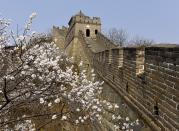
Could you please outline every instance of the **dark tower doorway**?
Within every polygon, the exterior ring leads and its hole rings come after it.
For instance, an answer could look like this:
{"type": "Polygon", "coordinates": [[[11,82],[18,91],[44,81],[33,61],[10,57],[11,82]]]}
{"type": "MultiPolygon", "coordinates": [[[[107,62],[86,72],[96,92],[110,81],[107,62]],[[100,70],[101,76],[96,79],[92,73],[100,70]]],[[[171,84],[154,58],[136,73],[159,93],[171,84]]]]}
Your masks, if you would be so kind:
{"type": "Polygon", "coordinates": [[[88,29],[86,29],[86,37],[90,37],[90,30],[88,29]]]}
{"type": "Polygon", "coordinates": [[[96,28],[95,33],[96,34],[98,34],[98,30],[96,28]]]}

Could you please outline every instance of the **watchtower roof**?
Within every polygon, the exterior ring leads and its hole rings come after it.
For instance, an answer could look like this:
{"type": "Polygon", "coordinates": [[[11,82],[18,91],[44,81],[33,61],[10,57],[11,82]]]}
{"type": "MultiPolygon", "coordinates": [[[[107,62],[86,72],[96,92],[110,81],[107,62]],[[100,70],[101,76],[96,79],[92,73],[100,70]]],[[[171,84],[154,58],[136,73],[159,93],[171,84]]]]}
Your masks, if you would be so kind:
{"type": "Polygon", "coordinates": [[[81,10],[74,16],[85,16],[85,15],[81,10]]]}

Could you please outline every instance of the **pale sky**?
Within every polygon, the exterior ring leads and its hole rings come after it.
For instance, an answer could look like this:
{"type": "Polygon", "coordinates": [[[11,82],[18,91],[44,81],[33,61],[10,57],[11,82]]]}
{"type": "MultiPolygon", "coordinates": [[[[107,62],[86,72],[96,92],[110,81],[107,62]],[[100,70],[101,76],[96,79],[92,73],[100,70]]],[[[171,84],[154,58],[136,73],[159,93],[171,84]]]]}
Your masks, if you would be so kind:
{"type": "Polygon", "coordinates": [[[50,30],[53,25],[62,26],[67,24],[71,16],[81,10],[87,15],[92,16],[97,16],[101,17],[103,30],[107,30],[113,27],[126,29],[131,38],[137,35],[145,38],[152,39],[157,42],[174,43],[179,43],[179,0],[0,0],[0,12],[2,16],[7,18],[12,19],[13,29],[18,24],[22,28],[25,22],[30,14],[35,11],[38,15],[33,24],[33,30],[40,32],[46,32],[50,30]]]}

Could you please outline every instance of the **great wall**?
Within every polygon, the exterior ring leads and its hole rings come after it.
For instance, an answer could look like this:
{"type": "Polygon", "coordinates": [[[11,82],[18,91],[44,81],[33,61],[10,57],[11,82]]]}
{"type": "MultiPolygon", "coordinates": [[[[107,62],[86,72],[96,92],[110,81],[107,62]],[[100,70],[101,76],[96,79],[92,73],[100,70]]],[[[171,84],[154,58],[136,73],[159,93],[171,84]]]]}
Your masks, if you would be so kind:
{"type": "Polygon", "coordinates": [[[145,47],[128,47],[120,48],[115,45],[107,38],[101,33],[101,23],[99,17],[95,17],[91,18],[84,15],[81,11],[76,15],[72,17],[69,22],[69,28],[65,27],[61,28],[53,26],[53,38],[56,43],[61,49],[65,49],[65,51],[69,56],[73,56],[76,63],[83,61],[84,63],[84,67],[86,70],[95,69],[96,73],[117,92],[119,96],[123,98],[127,104],[131,106],[140,116],[153,130],[160,131],[178,131],[179,127],[179,46],[168,45],[145,47]]]}

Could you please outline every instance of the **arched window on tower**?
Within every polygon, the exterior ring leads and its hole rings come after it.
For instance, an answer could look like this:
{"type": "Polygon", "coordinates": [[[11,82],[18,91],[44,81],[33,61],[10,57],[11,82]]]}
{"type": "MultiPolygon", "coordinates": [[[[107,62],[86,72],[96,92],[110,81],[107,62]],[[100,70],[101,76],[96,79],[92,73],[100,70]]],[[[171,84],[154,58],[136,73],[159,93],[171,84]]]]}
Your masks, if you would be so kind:
{"type": "Polygon", "coordinates": [[[88,29],[86,29],[86,37],[90,37],[90,30],[88,29]]]}
{"type": "Polygon", "coordinates": [[[96,28],[95,33],[96,34],[98,34],[98,30],[96,28]]]}

